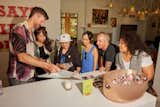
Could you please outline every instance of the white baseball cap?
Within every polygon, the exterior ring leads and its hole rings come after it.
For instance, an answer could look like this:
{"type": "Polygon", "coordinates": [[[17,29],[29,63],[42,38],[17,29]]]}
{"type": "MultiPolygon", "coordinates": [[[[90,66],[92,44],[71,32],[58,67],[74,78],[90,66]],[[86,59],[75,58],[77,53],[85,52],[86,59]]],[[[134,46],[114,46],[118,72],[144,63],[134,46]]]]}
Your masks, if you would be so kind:
{"type": "Polygon", "coordinates": [[[59,39],[59,42],[68,42],[72,41],[70,35],[67,33],[63,33],[65,34],[61,34],[58,39],[59,39]]]}

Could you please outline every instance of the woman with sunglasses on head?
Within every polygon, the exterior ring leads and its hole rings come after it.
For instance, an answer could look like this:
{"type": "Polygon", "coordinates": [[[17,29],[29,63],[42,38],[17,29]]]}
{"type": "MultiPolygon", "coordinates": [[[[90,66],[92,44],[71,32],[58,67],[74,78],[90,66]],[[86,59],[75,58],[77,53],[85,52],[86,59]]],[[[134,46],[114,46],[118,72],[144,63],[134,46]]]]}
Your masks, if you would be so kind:
{"type": "Polygon", "coordinates": [[[97,69],[98,65],[98,52],[96,46],[93,45],[93,33],[89,31],[87,31],[83,33],[82,36],[82,41],[83,45],[82,50],[82,64],[81,73],[89,72],[94,71],[97,69]]]}
{"type": "MultiPolygon", "coordinates": [[[[42,59],[40,60],[46,61],[50,61],[50,53],[52,52],[51,43],[51,42],[48,38],[47,34],[46,27],[40,27],[34,31],[35,39],[36,37],[35,48],[35,56],[36,56],[40,58],[42,59]]],[[[42,78],[38,78],[37,75],[41,75],[46,73],[46,71],[38,67],[36,69],[36,80],[43,80],[42,78]]]]}

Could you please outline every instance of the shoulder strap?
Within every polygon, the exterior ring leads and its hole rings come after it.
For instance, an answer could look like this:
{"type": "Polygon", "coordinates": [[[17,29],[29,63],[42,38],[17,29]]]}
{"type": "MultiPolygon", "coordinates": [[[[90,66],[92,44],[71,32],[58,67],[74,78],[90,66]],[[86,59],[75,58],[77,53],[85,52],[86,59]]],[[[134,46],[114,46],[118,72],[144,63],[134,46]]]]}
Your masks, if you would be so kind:
{"type": "Polygon", "coordinates": [[[116,64],[119,65],[120,69],[125,69],[124,64],[122,60],[122,54],[120,53],[119,52],[116,56],[116,64]]]}
{"type": "Polygon", "coordinates": [[[83,47],[81,47],[81,50],[82,54],[86,52],[85,51],[83,47]]]}
{"type": "Polygon", "coordinates": [[[95,47],[94,45],[93,45],[90,50],[89,52],[92,52],[95,47]]]}

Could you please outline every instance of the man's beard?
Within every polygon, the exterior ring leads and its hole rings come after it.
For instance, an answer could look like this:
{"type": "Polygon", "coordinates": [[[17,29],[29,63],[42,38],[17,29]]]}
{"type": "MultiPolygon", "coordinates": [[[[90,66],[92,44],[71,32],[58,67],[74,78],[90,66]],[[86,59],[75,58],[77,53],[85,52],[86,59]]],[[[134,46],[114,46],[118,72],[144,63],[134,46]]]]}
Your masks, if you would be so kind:
{"type": "Polygon", "coordinates": [[[40,27],[40,24],[35,24],[34,28],[36,29],[40,27]]]}

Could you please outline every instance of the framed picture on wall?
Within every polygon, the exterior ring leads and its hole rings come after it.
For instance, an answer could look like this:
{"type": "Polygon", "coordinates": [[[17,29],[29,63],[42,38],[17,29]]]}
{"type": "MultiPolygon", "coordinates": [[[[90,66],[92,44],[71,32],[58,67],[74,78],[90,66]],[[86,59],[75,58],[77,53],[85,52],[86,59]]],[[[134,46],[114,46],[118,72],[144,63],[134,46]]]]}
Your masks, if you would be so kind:
{"type": "Polygon", "coordinates": [[[111,25],[112,27],[116,27],[117,25],[117,18],[113,17],[110,19],[111,25]]]}
{"type": "Polygon", "coordinates": [[[108,21],[108,10],[106,9],[93,9],[92,12],[92,24],[95,25],[106,25],[108,21]]]}

